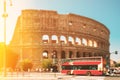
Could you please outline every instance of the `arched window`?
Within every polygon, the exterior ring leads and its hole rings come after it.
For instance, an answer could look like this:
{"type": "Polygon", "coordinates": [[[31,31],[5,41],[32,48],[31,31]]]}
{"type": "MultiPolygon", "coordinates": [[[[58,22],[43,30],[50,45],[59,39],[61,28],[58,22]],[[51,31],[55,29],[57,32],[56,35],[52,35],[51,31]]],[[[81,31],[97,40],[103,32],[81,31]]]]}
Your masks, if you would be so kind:
{"type": "Polygon", "coordinates": [[[66,45],[66,40],[65,36],[60,36],[60,41],[64,42],[66,45]]]}
{"type": "Polygon", "coordinates": [[[49,36],[47,35],[43,35],[42,38],[43,43],[48,43],[49,41],[49,36]]]}
{"type": "Polygon", "coordinates": [[[57,51],[54,50],[52,53],[52,58],[57,58],[57,51]]]}
{"type": "Polygon", "coordinates": [[[79,52],[77,50],[76,54],[76,58],[79,58],[80,56],[79,52]]]}
{"type": "Polygon", "coordinates": [[[94,47],[97,47],[97,42],[96,41],[92,42],[94,43],[94,47]]]}
{"type": "Polygon", "coordinates": [[[73,56],[73,52],[71,51],[69,51],[69,58],[72,58],[73,56]]]}
{"type": "Polygon", "coordinates": [[[80,38],[77,37],[75,40],[75,43],[79,45],[81,45],[81,41],[80,38]]]}
{"type": "Polygon", "coordinates": [[[56,35],[52,35],[52,43],[58,43],[58,37],[56,35]]]}
{"type": "Polygon", "coordinates": [[[93,45],[92,40],[89,40],[88,43],[88,45],[92,47],[93,45]]]}
{"type": "Polygon", "coordinates": [[[66,58],[65,51],[61,51],[61,59],[65,59],[66,58]]]}
{"type": "Polygon", "coordinates": [[[68,38],[68,41],[70,44],[74,44],[74,40],[70,35],[68,38]]]}
{"type": "Polygon", "coordinates": [[[43,51],[42,56],[44,58],[48,58],[48,51],[43,51]]]}
{"type": "Polygon", "coordinates": [[[82,44],[86,46],[87,46],[87,41],[84,37],[82,40],[82,44]]]}

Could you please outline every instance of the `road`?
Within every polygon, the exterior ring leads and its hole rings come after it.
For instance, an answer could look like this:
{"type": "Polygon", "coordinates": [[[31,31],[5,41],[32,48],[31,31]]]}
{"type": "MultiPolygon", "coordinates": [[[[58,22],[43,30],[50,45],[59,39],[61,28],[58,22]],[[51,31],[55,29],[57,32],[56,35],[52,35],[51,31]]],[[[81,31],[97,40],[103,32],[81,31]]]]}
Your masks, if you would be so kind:
{"type": "Polygon", "coordinates": [[[1,73],[0,80],[120,80],[120,75],[119,77],[115,77],[103,76],[86,76],[72,75],[66,75],[59,73],[45,73],[31,72],[32,73],[28,72],[23,72],[25,73],[18,72],[20,73],[15,72],[13,73],[8,73],[6,77],[4,77],[1,73]]]}

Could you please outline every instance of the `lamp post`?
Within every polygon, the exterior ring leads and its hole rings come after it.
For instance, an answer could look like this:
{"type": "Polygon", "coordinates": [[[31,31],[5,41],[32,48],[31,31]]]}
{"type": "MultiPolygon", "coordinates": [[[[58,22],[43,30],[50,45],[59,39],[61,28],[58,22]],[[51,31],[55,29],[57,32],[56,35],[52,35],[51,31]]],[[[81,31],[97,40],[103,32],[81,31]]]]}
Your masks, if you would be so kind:
{"type": "Polygon", "coordinates": [[[53,65],[57,64],[56,63],[56,52],[53,52],[52,56],[53,60],[53,65]]]}
{"type": "Polygon", "coordinates": [[[118,53],[118,51],[113,51],[115,52],[111,52],[110,55],[110,60],[111,58],[112,53],[113,54],[117,55],[118,53]]]}
{"type": "Polygon", "coordinates": [[[3,55],[4,59],[3,57],[4,61],[3,59],[4,63],[3,61],[4,73],[5,78],[7,74],[6,73],[6,19],[8,16],[7,12],[6,11],[6,0],[4,0],[4,11],[3,15],[4,21],[4,57],[3,55]]]}
{"type": "Polygon", "coordinates": [[[57,69],[56,62],[57,64],[56,57],[57,59],[56,51],[53,51],[52,57],[53,59],[53,64],[52,68],[53,66],[54,77],[56,77],[56,73],[57,69]]]}
{"type": "MultiPolygon", "coordinates": [[[[108,54],[106,57],[106,67],[109,68],[110,66],[110,58],[108,54]]],[[[119,51],[113,51],[115,52],[111,52],[110,55],[112,54],[116,54],[117,56],[118,52],[119,51]]]]}
{"type": "Polygon", "coordinates": [[[114,51],[116,52],[112,52],[109,54],[118,54],[118,51],[114,51]]]}
{"type": "MultiPolygon", "coordinates": [[[[4,59],[3,57],[4,61],[3,59],[4,63],[3,61],[4,73],[5,78],[7,74],[6,73],[6,20],[8,16],[7,12],[6,11],[6,0],[4,0],[3,5],[4,3],[4,11],[2,16],[4,19],[4,59]]],[[[10,4],[12,7],[12,1],[10,0],[10,4]]]]}

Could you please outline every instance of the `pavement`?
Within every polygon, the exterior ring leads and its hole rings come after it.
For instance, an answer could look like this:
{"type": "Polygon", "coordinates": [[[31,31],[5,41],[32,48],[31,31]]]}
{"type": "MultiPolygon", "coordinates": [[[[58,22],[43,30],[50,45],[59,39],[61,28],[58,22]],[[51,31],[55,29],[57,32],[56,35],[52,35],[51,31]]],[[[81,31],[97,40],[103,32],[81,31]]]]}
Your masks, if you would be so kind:
{"type": "Polygon", "coordinates": [[[120,80],[120,76],[87,76],[73,75],[67,75],[59,73],[47,73],[33,72],[14,72],[12,73],[8,72],[6,77],[4,77],[4,76],[1,72],[0,76],[0,80],[120,80]]]}
{"type": "Polygon", "coordinates": [[[16,72],[12,73],[8,72],[5,78],[3,74],[0,74],[0,80],[63,80],[63,77],[62,79],[63,75],[64,74],[58,73],[47,73],[33,72],[16,72]]]}

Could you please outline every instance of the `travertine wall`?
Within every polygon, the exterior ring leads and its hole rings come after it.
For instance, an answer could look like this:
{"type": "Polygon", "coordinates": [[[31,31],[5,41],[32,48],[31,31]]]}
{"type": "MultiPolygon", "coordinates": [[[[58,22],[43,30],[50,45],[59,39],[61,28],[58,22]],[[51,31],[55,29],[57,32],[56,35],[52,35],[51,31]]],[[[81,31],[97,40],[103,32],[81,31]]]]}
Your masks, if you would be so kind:
{"type": "Polygon", "coordinates": [[[109,48],[110,44],[109,41],[109,37],[110,33],[107,27],[101,23],[92,19],[82,16],[74,14],[59,14],[55,11],[41,10],[23,10],[21,14],[18,19],[14,33],[12,40],[10,45],[13,50],[20,54],[20,59],[24,59],[28,58],[32,60],[35,64],[36,68],[40,66],[40,62],[42,61],[44,57],[49,58],[57,58],[58,62],[58,63],[62,60],[60,59],[70,58],[89,57],[101,56],[104,58],[105,58],[107,54],[109,57],[109,48]]]}

